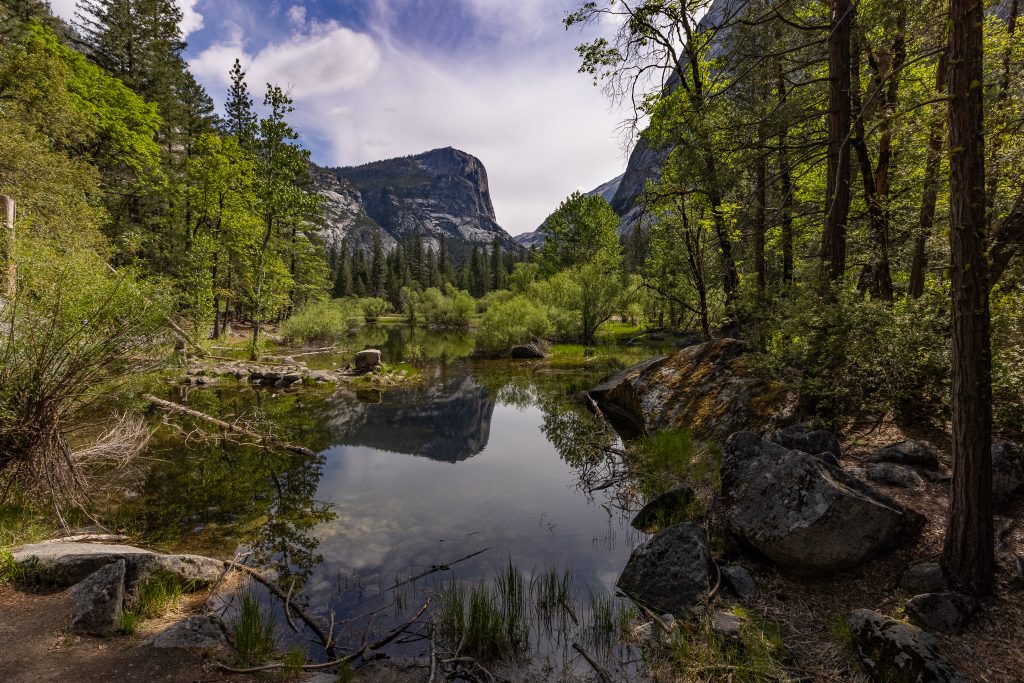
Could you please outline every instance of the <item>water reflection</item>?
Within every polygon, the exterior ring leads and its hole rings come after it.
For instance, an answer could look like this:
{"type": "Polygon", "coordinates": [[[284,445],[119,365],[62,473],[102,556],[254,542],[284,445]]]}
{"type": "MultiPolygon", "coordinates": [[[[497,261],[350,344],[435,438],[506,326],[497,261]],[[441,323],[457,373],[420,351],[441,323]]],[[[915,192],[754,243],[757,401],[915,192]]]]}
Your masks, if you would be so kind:
{"type": "Polygon", "coordinates": [[[420,456],[439,461],[454,463],[477,455],[487,446],[495,404],[485,388],[477,383],[466,367],[438,368],[434,371],[436,377],[428,379],[420,387],[386,392],[376,402],[369,402],[354,393],[342,390],[332,398],[328,421],[332,444],[337,445],[374,448],[381,451],[420,456]]]}

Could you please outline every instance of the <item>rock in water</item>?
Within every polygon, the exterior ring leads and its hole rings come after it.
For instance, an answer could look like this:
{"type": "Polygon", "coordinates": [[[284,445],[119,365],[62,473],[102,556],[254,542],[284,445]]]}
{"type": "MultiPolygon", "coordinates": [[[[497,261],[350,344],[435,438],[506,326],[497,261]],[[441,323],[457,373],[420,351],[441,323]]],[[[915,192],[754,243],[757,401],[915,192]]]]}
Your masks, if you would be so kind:
{"type": "Polygon", "coordinates": [[[687,507],[694,499],[695,495],[693,489],[687,485],[680,484],[659,495],[645,505],[633,519],[631,523],[633,527],[646,533],[652,533],[662,527],[671,525],[682,521],[687,507]]]}
{"type": "Polygon", "coordinates": [[[924,593],[935,593],[947,591],[948,583],[943,570],[939,564],[934,562],[923,562],[911,566],[905,571],[900,580],[900,587],[912,595],[916,595],[924,593]]]}
{"type": "Polygon", "coordinates": [[[877,451],[869,457],[868,462],[873,463],[890,463],[918,467],[934,471],[939,469],[939,462],[935,451],[925,444],[914,440],[907,440],[897,443],[891,444],[877,451]]]}
{"type": "Polygon", "coordinates": [[[829,574],[849,569],[911,537],[924,525],[924,517],[886,497],[842,470],[814,456],[773,444],[750,432],[739,432],[730,437],[724,448],[722,470],[722,494],[727,506],[726,514],[730,532],[742,543],[789,572],[805,575],[829,574]]]}
{"type": "Polygon", "coordinates": [[[866,468],[866,477],[873,481],[912,489],[921,486],[923,481],[920,475],[910,468],[886,462],[869,463],[866,468]]]}
{"type": "Polygon", "coordinates": [[[164,649],[203,649],[219,647],[226,644],[226,639],[220,628],[210,616],[204,615],[192,615],[169,626],[163,631],[152,638],[148,643],[154,647],[164,649]]]}
{"type": "Polygon", "coordinates": [[[950,592],[938,592],[916,595],[906,605],[907,615],[914,624],[926,629],[948,633],[959,633],[968,623],[980,606],[976,599],[962,594],[950,592]]]}
{"type": "Polygon", "coordinates": [[[355,367],[357,371],[366,372],[376,369],[381,365],[381,351],[376,349],[367,349],[357,353],[355,357],[355,367]]]}
{"type": "Polygon", "coordinates": [[[124,601],[126,564],[122,559],[106,565],[89,575],[70,590],[70,596],[75,605],[75,612],[72,619],[71,626],[76,629],[92,635],[101,636],[109,635],[116,630],[124,601]]]}
{"type": "Polygon", "coordinates": [[[548,355],[542,344],[536,343],[531,343],[514,347],[509,351],[509,356],[514,359],[543,359],[548,355]]]}
{"type": "Polygon", "coordinates": [[[681,615],[706,596],[709,590],[709,571],[711,556],[704,530],[695,523],[690,522],[670,527],[662,531],[634,550],[616,584],[619,589],[646,604],[656,611],[681,615]]]}
{"type": "Polygon", "coordinates": [[[591,396],[609,416],[630,424],[639,431],[650,432],[667,429],[686,428],[701,438],[722,441],[740,429],[766,429],[785,401],[786,393],[782,384],[765,382],[749,371],[743,342],[733,339],[718,339],[682,350],[670,357],[650,360],[617,373],[589,392],[591,396]]]}
{"type": "Polygon", "coordinates": [[[992,455],[993,485],[993,498],[997,506],[1003,506],[1007,504],[1024,489],[1024,451],[1016,445],[1006,441],[998,441],[993,443],[991,451],[992,455]]]}
{"type": "Polygon", "coordinates": [[[851,614],[850,623],[855,653],[871,680],[881,683],[968,683],[966,679],[949,664],[940,651],[938,641],[934,636],[915,627],[866,609],[857,609],[851,614]]]}

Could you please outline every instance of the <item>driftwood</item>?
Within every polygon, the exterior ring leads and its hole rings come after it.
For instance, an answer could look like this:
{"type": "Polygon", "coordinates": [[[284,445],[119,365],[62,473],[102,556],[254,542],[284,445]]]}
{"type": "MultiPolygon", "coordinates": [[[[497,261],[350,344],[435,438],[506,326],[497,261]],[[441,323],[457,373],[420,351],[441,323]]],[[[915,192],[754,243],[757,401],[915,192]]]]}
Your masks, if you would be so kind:
{"type": "Polygon", "coordinates": [[[595,672],[603,683],[612,683],[612,678],[605,668],[600,665],[584,648],[577,643],[574,642],[571,647],[582,656],[595,672]]]}
{"type": "Polygon", "coordinates": [[[271,434],[264,434],[242,426],[224,421],[191,408],[159,398],[147,393],[144,398],[152,404],[169,412],[185,415],[208,422],[224,430],[248,436],[266,444],[299,454],[309,456],[316,456],[315,452],[308,448],[283,441],[271,434]]]}
{"type": "Polygon", "coordinates": [[[429,569],[407,579],[386,588],[385,592],[408,584],[435,573],[448,570],[452,566],[477,556],[489,550],[489,548],[484,548],[449,563],[434,565],[429,569]]]}

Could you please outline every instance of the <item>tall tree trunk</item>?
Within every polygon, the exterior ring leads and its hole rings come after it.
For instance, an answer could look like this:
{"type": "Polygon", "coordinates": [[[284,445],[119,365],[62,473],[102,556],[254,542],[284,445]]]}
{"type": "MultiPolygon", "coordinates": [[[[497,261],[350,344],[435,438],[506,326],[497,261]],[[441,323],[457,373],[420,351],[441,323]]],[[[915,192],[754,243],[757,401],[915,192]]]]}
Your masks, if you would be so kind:
{"type": "Polygon", "coordinates": [[[829,67],[829,108],[827,117],[828,139],[828,172],[825,209],[826,213],[822,247],[823,275],[833,283],[839,283],[844,276],[846,265],[846,242],[847,224],[850,202],[850,173],[849,144],[851,121],[850,86],[850,40],[853,9],[849,0],[830,0],[829,67]]]}
{"type": "MultiPolygon", "coordinates": [[[[943,103],[935,103],[929,133],[929,143],[926,162],[918,230],[916,235],[908,289],[909,296],[919,298],[923,295],[927,265],[927,242],[931,235],[933,226],[939,187],[939,171],[942,157],[944,128],[943,103]]],[[[942,52],[936,67],[936,92],[941,95],[945,90],[945,81],[947,68],[946,53],[942,52]]]]}
{"type": "Polygon", "coordinates": [[[994,569],[991,450],[991,365],[984,153],[983,100],[983,8],[980,0],[950,0],[949,86],[950,222],[952,318],[952,428],[953,472],[949,512],[942,562],[953,583],[961,589],[984,594],[992,589],[994,569]]]}
{"type": "Polygon", "coordinates": [[[766,175],[767,155],[762,144],[762,149],[759,153],[756,171],[756,186],[757,204],[754,229],[754,256],[758,290],[762,292],[766,289],[767,271],[765,255],[765,241],[767,228],[766,221],[766,208],[767,200],[766,175]]]}
{"type": "MultiPolygon", "coordinates": [[[[789,162],[788,141],[788,128],[784,125],[780,127],[778,143],[778,160],[781,202],[781,216],[782,280],[784,284],[791,284],[793,279],[793,218],[792,214],[793,198],[792,176],[789,162]]],[[[778,60],[777,85],[780,110],[785,106],[787,95],[787,88],[781,60],[778,60]]]]}

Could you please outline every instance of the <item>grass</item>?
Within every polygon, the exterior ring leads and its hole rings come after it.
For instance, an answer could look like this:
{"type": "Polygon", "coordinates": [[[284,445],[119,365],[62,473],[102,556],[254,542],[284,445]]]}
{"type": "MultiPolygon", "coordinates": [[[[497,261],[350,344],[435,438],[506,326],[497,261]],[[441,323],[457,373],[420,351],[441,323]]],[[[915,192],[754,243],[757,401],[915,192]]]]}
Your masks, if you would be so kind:
{"type": "Polygon", "coordinates": [[[484,661],[514,658],[529,646],[529,622],[524,579],[521,572],[510,562],[496,574],[492,583],[481,581],[468,587],[457,581],[447,582],[439,591],[438,625],[443,636],[453,644],[462,643],[462,652],[484,661]]]}
{"type": "Polygon", "coordinates": [[[233,632],[236,653],[240,664],[244,667],[265,661],[273,654],[275,649],[274,624],[272,616],[250,595],[246,594],[242,599],[241,609],[238,618],[234,624],[233,632]]]}
{"type": "Polygon", "coordinates": [[[184,583],[176,575],[166,572],[158,572],[143,581],[139,586],[137,610],[138,616],[142,618],[151,618],[159,616],[168,610],[177,606],[183,593],[194,591],[194,585],[184,583]]]}
{"type": "MultiPolygon", "coordinates": [[[[716,492],[720,490],[720,470],[721,454],[719,449],[713,445],[705,445],[695,441],[690,431],[685,428],[658,432],[641,438],[629,444],[632,456],[630,466],[639,487],[646,497],[651,498],[664,492],[679,482],[685,481],[699,488],[705,488],[716,492]]],[[[702,510],[696,507],[687,512],[691,516],[701,516],[702,510]]],[[[693,505],[701,505],[696,499],[693,505]]]]}
{"type": "Polygon", "coordinates": [[[136,612],[129,610],[123,610],[118,617],[118,626],[117,631],[124,635],[131,635],[135,634],[141,622],[141,619],[136,612]]]}
{"type": "Polygon", "coordinates": [[[25,583],[27,576],[27,570],[16,563],[13,556],[9,550],[0,550],[0,585],[11,583],[25,583]]]}

